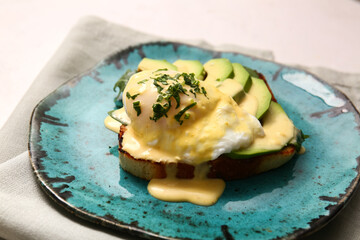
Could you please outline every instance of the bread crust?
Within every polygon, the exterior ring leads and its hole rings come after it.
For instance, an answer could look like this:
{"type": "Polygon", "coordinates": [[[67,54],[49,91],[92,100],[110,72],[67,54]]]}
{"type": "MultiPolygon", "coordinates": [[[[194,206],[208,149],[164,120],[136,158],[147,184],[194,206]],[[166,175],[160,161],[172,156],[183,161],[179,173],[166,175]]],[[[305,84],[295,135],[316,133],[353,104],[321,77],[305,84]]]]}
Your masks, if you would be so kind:
{"type": "MultiPolygon", "coordinates": [[[[251,176],[277,168],[289,161],[294,156],[296,152],[295,146],[289,145],[284,148],[280,151],[246,159],[233,159],[222,154],[219,158],[207,162],[209,167],[208,178],[221,178],[225,180],[233,180],[246,178],[251,176]]],[[[148,180],[155,178],[166,178],[166,168],[169,163],[161,162],[156,162],[144,159],[136,159],[127,152],[122,149],[122,145],[123,135],[126,130],[126,126],[122,125],[118,136],[119,138],[119,143],[120,165],[126,171],[138,177],[148,180]]],[[[195,166],[185,163],[180,162],[175,164],[177,169],[176,178],[185,178],[189,179],[194,177],[195,166]]]]}

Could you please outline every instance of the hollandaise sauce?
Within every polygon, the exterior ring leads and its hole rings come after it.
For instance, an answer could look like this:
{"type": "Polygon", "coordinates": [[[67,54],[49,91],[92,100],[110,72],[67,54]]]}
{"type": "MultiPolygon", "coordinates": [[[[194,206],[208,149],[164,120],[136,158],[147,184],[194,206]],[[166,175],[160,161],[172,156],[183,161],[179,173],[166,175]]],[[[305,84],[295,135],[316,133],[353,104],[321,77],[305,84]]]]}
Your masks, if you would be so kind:
{"type": "Polygon", "coordinates": [[[118,134],[122,122],[127,127],[122,137],[122,149],[137,159],[144,159],[154,162],[167,162],[167,177],[163,179],[153,179],[149,182],[148,189],[149,193],[156,198],[166,201],[185,201],[200,205],[214,205],[225,189],[225,182],[221,179],[207,179],[208,167],[206,162],[232,150],[247,147],[252,143],[253,139],[264,134],[260,122],[250,114],[238,107],[237,103],[229,96],[225,94],[209,83],[195,79],[194,75],[165,70],[158,70],[154,71],[143,71],[131,76],[123,92],[122,100],[125,107],[114,111],[105,119],[105,126],[118,134]],[[194,179],[182,179],[176,178],[176,163],[181,160],[195,167],[194,179]],[[114,118],[120,122],[113,121],[114,118]]]}
{"type": "Polygon", "coordinates": [[[225,153],[230,153],[234,150],[253,149],[280,149],[293,138],[295,129],[292,123],[285,114],[274,114],[283,112],[281,106],[276,103],[272,103],[267,113],[268,117],[263,119],[264,127],[255,116],[259,106],[257,99],[250,93],[244,95],[243,104],[238,105],[231,96],[224,93],[206,81],[200,81],[194,78],[193,74],[182,73],[165,69],[161,69],[154,71],[142,71],[133,75],[126,84],[122,96],[123,108],[110,112],[110,117],[105,118],[105,126],[118,134],[122,123],[126,128],[122,136],[121,148],[135,159],[142,159],[156,163],[166,163],[166,178],[149,180],[148,189],[149,193],[154,197],[161,200],[175,202],[189,202],[194,204],[207,206],[215,204],[225,189],[225,182],[221,179],[207,179],[209,168],[207,163],[225,153]],[[195,167],[193,179],[188,179],[177,178],[177,165],[180,161],[195,167]]]}
{"type": "Polygon", "coordinates": [[[175,177],[176,173],[176,169],[172,164],[166,169],[167,177],[162,179],[153,179],[149,182],[148,186],[148,190],[151,195],[156,198],[160,200],[174,202],[188,202],[199,205],[207,206],[215,204],[219,198],[222,194],[225,188],[225,184],[224,180],[220,179],[210,179],[205,176],[208,171],[208,167],[203,164],[196,166],[194,175],[195,175],[193,179],[180,179],[175,177]]]}
{"type": "Polygon", "coordinates": [[[112,131],[116,133],[119,133],[120,129],[121,123],[115,120],[111,117],[109,116],[107,116],[104,121],[104,123],[105,127],[112,131]]]}
{"type": "MultiPolygon", "coordinates": [[[[166,170],[167,177],[162,179],[151,179],[147,188],[149,193],[154,197],[160,200],[172,202],[188,202],[199,205],[208,206],[215,204],[225,189],[225,182],[221,179],[213,179],[207,178],[208,168],[205,164],[200,164],[195,167],[194,178],[190,179],[182,179],[176,178],[176,164],[169,164],[166,170]]],[[[109,116],[104,121],[105,126],[110,130],[116,133],[119,132],[121,123],[120,123],[109,116]]]]}

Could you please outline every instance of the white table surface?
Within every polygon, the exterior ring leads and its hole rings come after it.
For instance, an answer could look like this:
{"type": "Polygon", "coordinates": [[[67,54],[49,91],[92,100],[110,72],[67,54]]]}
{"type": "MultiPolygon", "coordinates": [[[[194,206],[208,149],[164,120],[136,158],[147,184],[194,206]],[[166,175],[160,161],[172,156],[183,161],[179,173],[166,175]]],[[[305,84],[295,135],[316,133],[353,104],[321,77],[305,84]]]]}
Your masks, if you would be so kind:
{"type": "Polygon", "coordinates": [[[0,0],[0,127],[4,124],[34,79],[55,51],[77,20],[84,15],[95,15],[114,22],[137,29],[141,31],[173,39],[204,39],[213,45],[224,44],[235,44],[252,48],[272,50],[279,62],[290,64],[300,64],[310,66],[322,66],[346,72],[360,72],[360,0],[248,0],[194,1],[190,0],[174,1],[141,1],[137,0],[127,1],[112,0],[92,1],[88,0],[66,1],[24,0],[0,0]]]}

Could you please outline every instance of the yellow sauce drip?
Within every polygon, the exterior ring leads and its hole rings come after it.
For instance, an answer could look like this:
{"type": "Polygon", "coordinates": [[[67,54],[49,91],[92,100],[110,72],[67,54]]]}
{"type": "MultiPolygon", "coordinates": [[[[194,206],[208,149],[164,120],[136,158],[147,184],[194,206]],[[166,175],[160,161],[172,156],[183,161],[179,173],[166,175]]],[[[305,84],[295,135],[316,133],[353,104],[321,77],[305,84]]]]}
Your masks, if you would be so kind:
{"type": "Polygon", "coordinates": [[[119,133],[120,129],[121,123],[112,118],[113,117],[107,116],[104,121],[105,127],[112,131],[116,133],[119,133]]]}
{"type": "Polygon", "coordinates": [[[220,179],[210,179],[205,176],[209,168],[205,165],[198,165],[195,169],[195,177],[192,179],[179,179],[175,177],[176,169],[176,164],[169,164],[169,166],[166,170],[167,174],[167,177],[163,179],[153,179],[149,182],[148,186],[148,190],[151,195],[156,198],[163,201],[178,202],[188,202],[199,205],[208,206],[215,204],[219,198],[222,194],[225,188],[225,184],[224,180],[220,179]]]}

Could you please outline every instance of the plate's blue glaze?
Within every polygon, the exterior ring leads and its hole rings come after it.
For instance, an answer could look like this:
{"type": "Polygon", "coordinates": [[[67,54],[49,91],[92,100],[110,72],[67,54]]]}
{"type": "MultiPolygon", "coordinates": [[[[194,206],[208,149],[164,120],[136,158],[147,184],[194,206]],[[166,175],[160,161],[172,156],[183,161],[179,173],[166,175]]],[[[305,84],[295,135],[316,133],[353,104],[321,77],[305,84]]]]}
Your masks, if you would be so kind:
{"type": "Polygon", "coordinates": [[[360,151],[359,115],[346,97],[319,80],[312,78],[327,89],[331,95],[344,103],[342,107],[330,107],[320,98],[284,80],[284,74],[296,74],[297,78],[309,76],[306,72],[267,61],[235,53],[223,53],[175,43],[152,43],[134,47],[118,53],[107,59],[90,71],[70,81],[45,98],[35,109],[32,118],[29,144],[32,164],[43,187],[50,196],[67,209],[81,217],[103,225],[145,237],[173,238],[212,239],[219,237],[229,239],[258,239],[291,238],[305,235],[321,227],[341,209],[352,194],[358,184],[360,151]],[[214,57],[225,57],[253,68],[264,74],[278,100],[298,127],[311,136],[304,144],[307,150],[305,154],[296,157],[279,169],[244,180],[229,182],[223,195],[215,205],[210,207],[197,206],[187,203],[169,203],[160,201],[150,196],[147,191],[147,182],[127,174],[120,168],[118,158],[111,153],[116,153],[117,136],[104,127],[103,121],[108,111],[114,108],[113,98],[117,94],[111,89],[117,80],[127,69],[135,69],[141,59],[144,57],[166,59],[171,62],[177,59],[197,59],[204,63],[214,57]]]}

